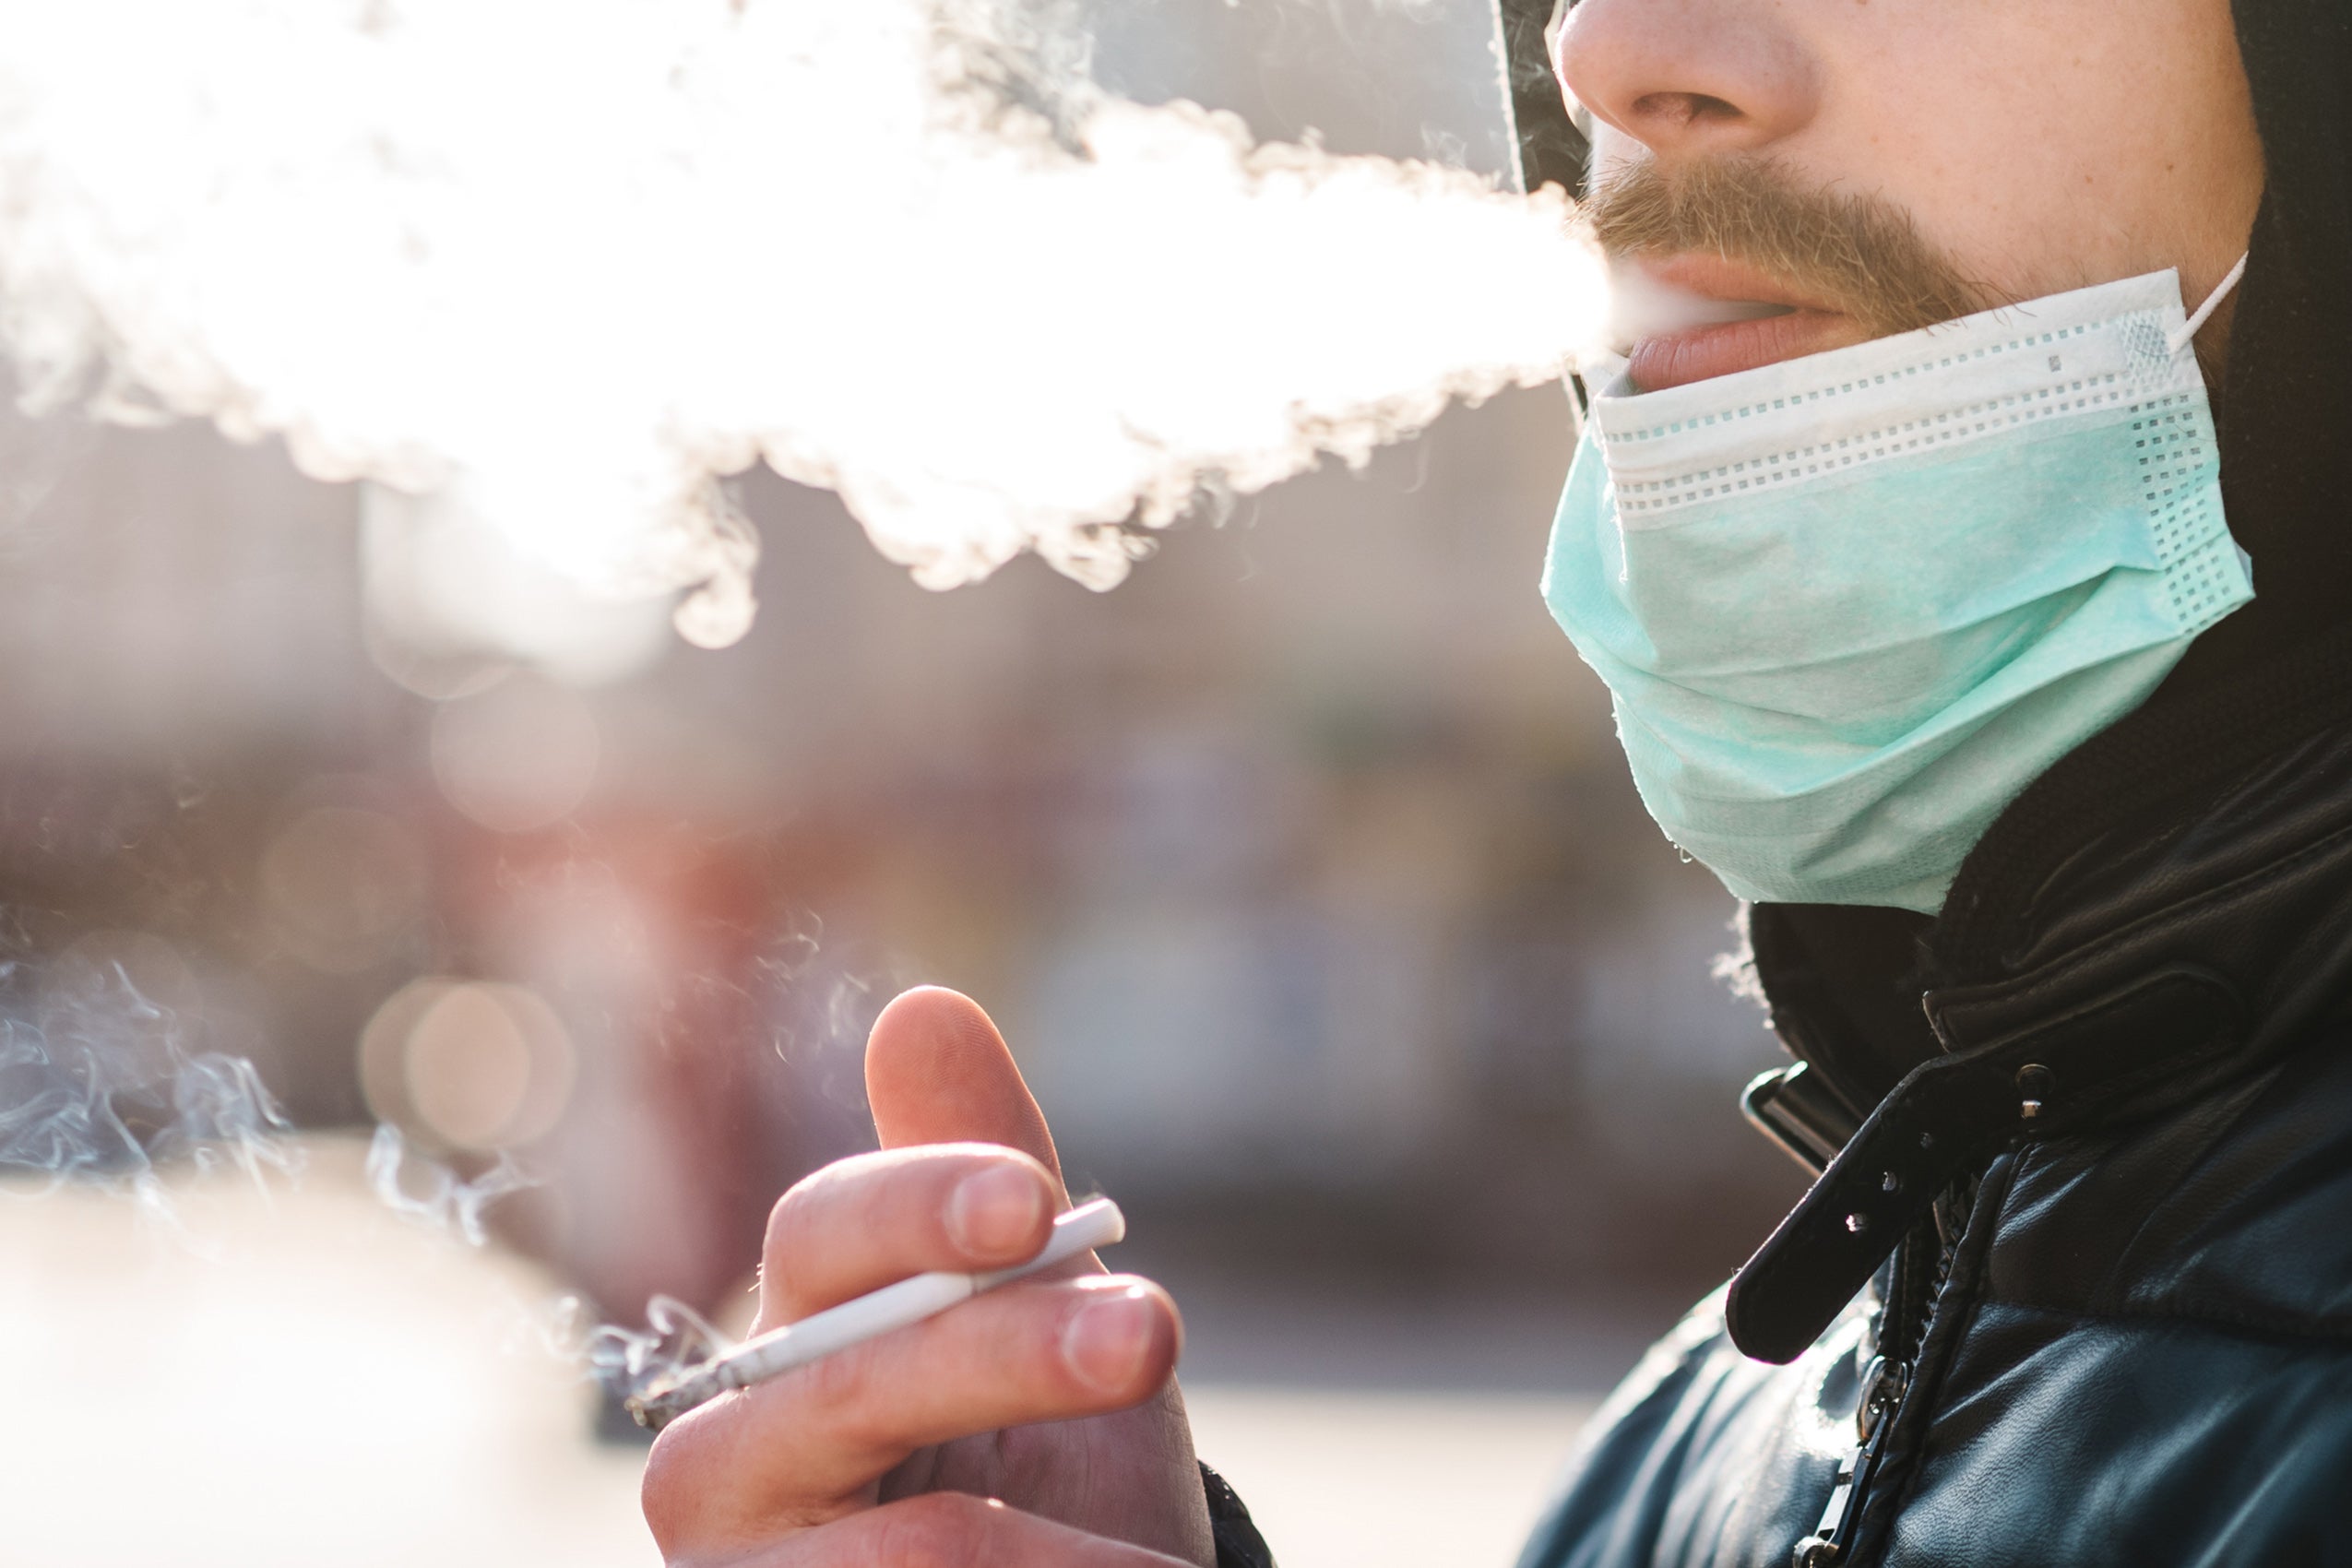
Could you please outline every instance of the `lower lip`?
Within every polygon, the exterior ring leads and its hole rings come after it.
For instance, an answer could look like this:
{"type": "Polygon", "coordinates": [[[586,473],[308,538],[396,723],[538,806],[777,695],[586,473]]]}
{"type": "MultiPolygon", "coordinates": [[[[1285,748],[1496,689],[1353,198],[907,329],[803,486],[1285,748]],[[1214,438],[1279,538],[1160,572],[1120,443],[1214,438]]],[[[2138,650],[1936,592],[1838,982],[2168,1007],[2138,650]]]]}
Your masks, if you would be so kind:
{"type": "Polygon", "coordinates": [[[1836,313],[1800,309],[1784,315],[1712,325],[1642,339],[1633,346],[1627,367],[1633,383],[1642,391],[1653,392],[1774,363],[1859,341],[1862,338],[1851,317],[1836,313]]]}

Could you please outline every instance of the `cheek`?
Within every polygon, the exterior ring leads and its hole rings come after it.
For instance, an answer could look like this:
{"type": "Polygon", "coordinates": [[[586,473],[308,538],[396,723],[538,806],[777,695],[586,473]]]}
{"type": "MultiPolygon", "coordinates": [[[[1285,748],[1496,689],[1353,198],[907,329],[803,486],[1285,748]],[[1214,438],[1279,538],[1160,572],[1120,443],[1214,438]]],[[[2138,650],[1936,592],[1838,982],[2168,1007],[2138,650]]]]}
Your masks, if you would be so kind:
{"type": "Polygon", "coordinates": [[[1597,183],[1605,183],[1614,170],[1623,165],[1645,160],[1650,155],[1639,141],[1605,122],[1596,120],[1591,123],[1589,162],[1589,175],[1597,183]]]}
{"type": "Polygon", "coordinates": [[[2172,265],[2195,274],[2216,248],[2237,255],[2260,191],[2261,159],[2226,0],[1989,0],[1970,7],[1900,0],[1842,1],[1838,26],[1844,43],[1814,138],[1850,161],[1849,182],[1905,206],[1927,239],[1996,293],[2023,298],[2172,265]]]}

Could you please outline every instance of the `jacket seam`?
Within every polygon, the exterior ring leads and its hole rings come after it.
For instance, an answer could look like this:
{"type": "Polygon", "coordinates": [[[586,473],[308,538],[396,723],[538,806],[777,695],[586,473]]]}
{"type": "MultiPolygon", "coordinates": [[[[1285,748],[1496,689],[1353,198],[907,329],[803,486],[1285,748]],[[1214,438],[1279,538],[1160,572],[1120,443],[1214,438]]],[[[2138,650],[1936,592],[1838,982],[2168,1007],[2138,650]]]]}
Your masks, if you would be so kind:
{"type": "Polygon", "coordinates": [[[2062,985],[2085,966],[2096,966],[2106,956],[2150,932],[2188,916],[2264,891],[2261,885],[2302,870],[2300,862],[2319,858],[2352,837],[2352,825],[2338,825],[2263,861],[2160,908],[2146,910],[2120,925],[2108,928],[2088,943],[2050,958],[2017,980],[1963,982],[1945,989],[1956,992],[2000,989],[2022,998],[2047,985],[2062,985]]]}
{"type": "MultiPolygon", "coordinates": [[[[2204,1175],[2228,1136],[2242,1124],[2251,1107],[2273,1090],[2285,1066],[2276,1062],[2260,1066],[2248,1075],[2198,1098],[2201,1105],[2227,1114],[2197,1148],[2194,1158],[2177,1172],[2162,1193],[2146,1194],[2144,1207],[2115,1253],[2119,1261],[2133,1256],[2158,1223],[2165,1206],[2176,1200],[2188,1186],[2204,1175]]],[[[2073,1151],[2076,1157],[2097,1161],[2113,1151],[2111,1143],[2104,1149],[2078,1136],[2073,1151]]],[[[2322,1042],[2315,1037],[2299,1050],[2318,1050],[2322,1042]]],[[[2044,1144],[2045,1156],[2053,1160],[2059,1158],[2052,1145],[2044,1144]]],[[[2161,1241],[2152,1244],[2164,1251],[2161,1241]]]]}
{"type": "Polygon", "coordinates": [[[2352,1350],[2352,1324],[2333,1330],[2299,1318],[2214,1310],[2092,1310],[2054,1305],[1988,1292],[1979,1302],[2090,1325],[2108,1324],[2140,1324],[2195,1326],[2251,1338],[2339,1346],[2352,1350]]]}

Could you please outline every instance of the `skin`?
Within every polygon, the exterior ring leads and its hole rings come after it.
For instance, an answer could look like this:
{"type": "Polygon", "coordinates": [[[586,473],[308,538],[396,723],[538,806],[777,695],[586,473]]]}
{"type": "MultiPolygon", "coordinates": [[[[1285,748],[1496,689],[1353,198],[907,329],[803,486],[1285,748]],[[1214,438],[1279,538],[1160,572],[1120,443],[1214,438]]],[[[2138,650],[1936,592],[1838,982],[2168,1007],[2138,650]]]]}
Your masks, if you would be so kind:
{"type": "MultiPolygon", "coordinates": [[[[1004,1288],[910,1327],[695,1410],[665,1429],[651,1453],[642,1491],[647,1517],[669,1564],[715,1568],[1156,1568],[1215,1562],[1205,1501],[1173,1372],[1182,1336],[1176,1306],[1157,1285],[1105,1272],[1091,1257],[1063,1278],[1004,1288]]],[[[1027,1260],[1044,1245],[1053,1215],[1069,1206],[1048,1127],[995,1027],[975,1003],[953,992],[925,987],[898,996],[879,1016],[867,1045],[866,1085],[883,1149],[830,1165],[794,1186],[774,1207],[765,1243],[757,1326],[762,1332],[922,1270],[980,1271],[1027,1260]]]]}
{"type": "MultiPolygon", "coordinates": [[[[2193,308],[2245,250],[2262,188],[2262,154],[2227,0],[1994,0],[1959,6],[1934,0],[1579,0],[1555,32],[1555,64],[1566,90],[1593,115],[1597,176],[1649,159],[1667,175],[1712,160],[1764,160],[1800,188],[1871,197],[1907,215],[1920,239],[1993,302],[2023,300],[2173,267],[2193,308]]],[[[1848,317],[1747,363],[1844,346],[1872,335],[1848,317]]],[[[2230,313],[2226,303],[2197,339],[2209,367],[2225,351],[2230,313]]]]}
{"type": "MultiPolygon", "coordinates": [[[[1763,159],[1795,187],[1867,196],[1906,214],[1921,240],[1993,299],[2024,299],[2173,266],[2200,300],[2243,250],[2260,195],[2262,160],[2225,0],[1581,0],[1557,37],[1562,81],[1595,115],[1603,167],[1650,159],[1668,175],[1707,160],[1763,159]]],[[[1215,1554],[1173,1372],[1182,1336],[1175,1306],[1157,1286],[1088,1267],[1072,1277],[1009,1289],[694,1413],[664,1431],[647,1464],[644,1507],[667,1562],[687,1568],[1209,1568],[1215,1554]]],[[[760,1323],[778,1324],[919,1270],[996,1267],[1034,1254],[1065,1198],[1047,1126],[996,1030],[976,1004],[954,992],[922,989],[897,999],[875,1025],[867,1053],[869,1094],[884,1151],[828,1167],[784,1194],[768,1228],[760,1323]]],[[[1812,351],[1871,335],[1856,317],[1829,310],[1788,351],[1812,351]]],[[[2227,339],[2226,309],[2200,336],[2200,350],[2217,357],[2227,339]]],[[[1776,286],[1714,275],[1714,292],[1776,286]]]]}

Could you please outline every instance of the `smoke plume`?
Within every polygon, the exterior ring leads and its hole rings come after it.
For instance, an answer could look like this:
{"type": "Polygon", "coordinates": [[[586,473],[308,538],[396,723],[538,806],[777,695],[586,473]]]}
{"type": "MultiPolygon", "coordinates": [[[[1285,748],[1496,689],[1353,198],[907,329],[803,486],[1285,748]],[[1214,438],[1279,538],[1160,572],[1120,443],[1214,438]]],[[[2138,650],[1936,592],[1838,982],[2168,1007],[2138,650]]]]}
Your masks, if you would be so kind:
{"type": "Polygon", "coordinates": [[[279,437],[306,473],[458,496],[528,552],[612,594],[685,590],[681,629],[715,646],[748,624],[754,541],[719,481],[756,463],[840,493],[883,552],[932,588],[972,581],[1026,549],[1098,588],[1123,576],[1145,537],[1209,493],[1255,492],[1335,455],[1353,464],[1463,398],[1552,377],[1599,314],[1599,272],[1560,197],[1508,196],[1459,171],[1252,142],[1238,119],[1182,104],[1149,109],[1105,96],[1071,67],[1083,44],[1006,0],[0,0],[0,333],[34,410],[82,405],[111,420],[208,419],[236,439],[279,437]]]}

